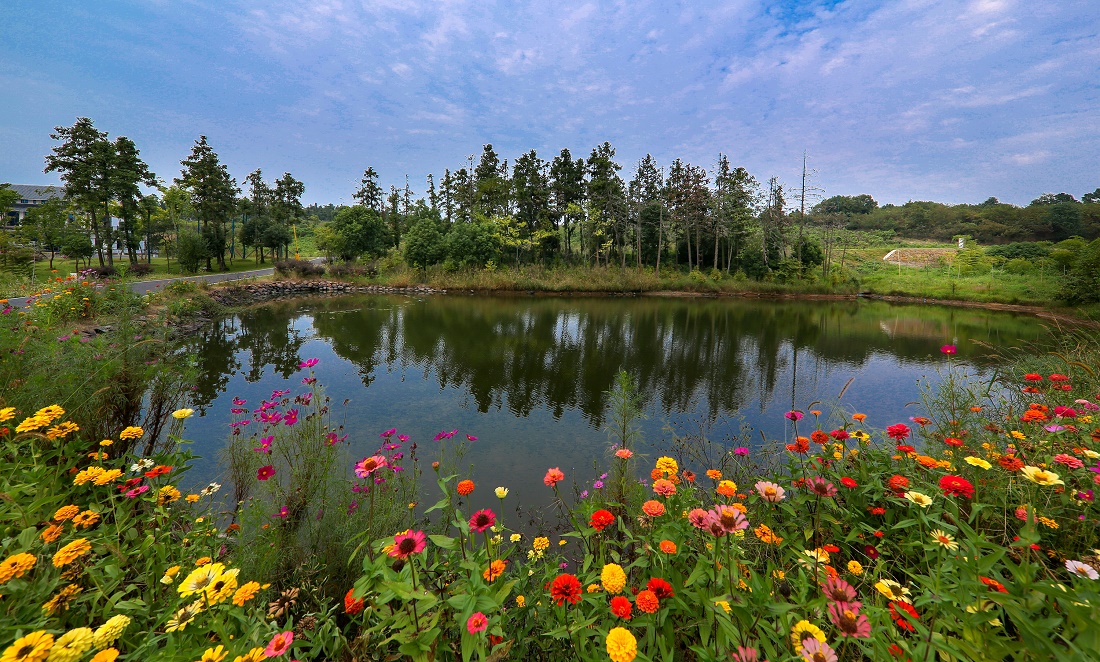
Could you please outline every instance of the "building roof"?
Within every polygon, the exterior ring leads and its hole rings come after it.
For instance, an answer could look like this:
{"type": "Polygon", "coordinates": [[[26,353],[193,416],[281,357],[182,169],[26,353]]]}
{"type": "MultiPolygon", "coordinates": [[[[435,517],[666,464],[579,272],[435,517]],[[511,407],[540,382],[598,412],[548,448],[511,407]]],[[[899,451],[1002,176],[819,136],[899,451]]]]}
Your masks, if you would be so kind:
{"type": "Polygon", "coordinates": [[[20,195],[21,199],[34,200],[41,200],[64,197],[64,188],[60,186],[44,185],[8,184],[7,187],[20,195]]]}

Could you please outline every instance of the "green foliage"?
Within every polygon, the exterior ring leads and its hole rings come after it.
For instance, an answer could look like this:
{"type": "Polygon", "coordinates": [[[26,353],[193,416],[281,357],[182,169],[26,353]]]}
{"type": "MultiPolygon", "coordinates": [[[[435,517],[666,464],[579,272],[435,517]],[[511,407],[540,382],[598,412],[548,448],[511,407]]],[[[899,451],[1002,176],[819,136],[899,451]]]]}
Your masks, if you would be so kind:
{"type": "Polygon", "coordinates": [[[206,242],[198,233],[190,230],[185,230],[180,232],[177,238],[177,257],[181,270],[185,273],[197,273],[210,254],[206,242]]]}
{"type": "Polygon", "coordinates": [[[1086,246],[1080,253],[1069,272],[1062,282],[1062,287],[1059,294],[1061,299],[1072,305],[1100,302],[1100,239],[1096,239],[1086,246]]]}
{"type": "Polygon", "coordinates": [[[481,267],[490,261],[495,261],[500,259],[501,239],[494,226],[487,222],[478,221],[471,223],[460,223],[453,226],[446,235],[444,242],[445,259],[448,265],[458,268],[470,266],[481,267]]]}
{"type": "Polygon", "coordinates": [[[379,257],[385,253],[393,242],[390,230],[379,213],[366,207],[356,205],[351,207],[345,207],[337,211],[325,237],[325,250],[346,261],[350,261],[364,255],[372,259],[379,257]]]}
{"type": "Polygon", "coordinates": [[[430,217],[420,219],[410,227],[405,234],[404,257],[406,262],[413,267],[424,268],[440,262],[444,259],[446,248],[445,238],[439,221],[430,217]]]}

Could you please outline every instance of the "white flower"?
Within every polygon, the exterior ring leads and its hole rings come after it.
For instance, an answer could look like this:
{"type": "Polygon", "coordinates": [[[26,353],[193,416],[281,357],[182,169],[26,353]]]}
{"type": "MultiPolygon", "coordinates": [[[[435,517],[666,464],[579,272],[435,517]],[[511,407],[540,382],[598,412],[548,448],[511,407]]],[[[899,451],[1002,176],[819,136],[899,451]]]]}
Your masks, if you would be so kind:
{"type": "Polygon", "coordinates": [[[1100,575],[1093,567],[1080,561],[1074,560],[1066,560],[1065,566],[1068,571],[1078,577],[1086,578],[1096,580],[1100,575]]]}

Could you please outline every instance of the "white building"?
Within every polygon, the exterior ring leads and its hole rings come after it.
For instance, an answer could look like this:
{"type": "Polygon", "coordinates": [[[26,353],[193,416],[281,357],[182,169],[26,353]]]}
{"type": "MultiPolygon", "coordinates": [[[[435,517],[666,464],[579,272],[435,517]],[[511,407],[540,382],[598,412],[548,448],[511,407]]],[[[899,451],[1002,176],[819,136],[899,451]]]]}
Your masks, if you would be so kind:
{"type": "Polygon", "coordinates": [[[64,198],[64,187],[49,185],[33,185],[9,184],[8,188],[18,193],[20,197],[12,206],[4,220],[7,225],[22,224],[28,210],[53,198],[64,198]]]}

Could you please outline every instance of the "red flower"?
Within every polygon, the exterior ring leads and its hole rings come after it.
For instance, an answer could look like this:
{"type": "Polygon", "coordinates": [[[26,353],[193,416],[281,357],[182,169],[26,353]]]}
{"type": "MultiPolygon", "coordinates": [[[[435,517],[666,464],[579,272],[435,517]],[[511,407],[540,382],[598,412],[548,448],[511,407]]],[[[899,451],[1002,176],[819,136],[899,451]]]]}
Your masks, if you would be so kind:
{"type": "Polygon", "coordinates": [[[820,430],[816,430],[811,433],[811,440],[819,444],[826,444],[829,440],[829,436],[824,432],[820,430]]]}
{"type": "Polygon", "coordinates": [[[956,447],[960,447],[963,445],[963,441],[959,439],[952,437],[948,437],[944,439],[944,443],[950,446],[956,447]]]}
{"type": "Polygon", "coordinates": [[[652,592],[659,600],[663,600],[674,595],[671,585],[666,580],[659,578],[651,578],[647,584],[647,589],[652,592]]]}
{"type": "Polygon", "coordinates": [[[911,632],[916,631],[913,625],[906,617],[910,617],[915,621],[920,618],[914,607],[906,602],[896,601],[892,601],[889,606],[890,615],[899,628],[911,632]],[[905,613],[899,613],[899,610],[905,613]]]}
{"type": "Polygon", "coordinates": [[[907,454],[915,452],[915,447],[908,445],[897,445],[896,448],[897,451],[904,454],[907,454]]]}
{"type": "Polygon", "coordinates": [[[610,606],[612,613],[616,616],[625,620],[630,620],[632,612],[632,605],[628,598],[621,596],[616,596],[611,599],[610,606]]]}
{"type": "Polygon", "coordinates": [[[145,472],[144,474],[146,477],[153,478],[166,474],[172,471],[173,466],[158,465],[149,471],[145,472]]]}
{"type": "Polygon", "coordinates": [[[888,487],[896,492],[902,492],[909,486],[909,482],[906,477],[899,475],[894,475],[887,482],[888,487]]]}
{"type": "Polygon", "coordinates": [[[544,478],[544,484],[547,486],[553,487],[560,481],[564,479],[564,475],[560,469],[556,467],[548,470],[544,478]]]}
{"type": "Polygon", "coordinates": [[[271,464],[258,468],[257,477],[258,480],[267,480],[271,477],[276,473],[275,469],[271,464]]]}
{"type": "Polygon", "coordinates": [[[590,525],[598,531],[601,531],[609,525],[615,522],[615,516],[607,510],[602,509],[596,511],[591,517],[590,525]]]}
{"type": "Polygon", "coordinates": [[[1025,466],[1024,462],[1015,457],[1010,455],[1006,455],[998,459],[998,464],[1006,470],[1012,472],[1020,470],[1025,466]]]}
{"type": "Polygon", "coordinates": [[[469,521],[470,529],[479,533],[483,532],[487,529],[491,527],[496,523],[495,514],[488,509],[476,511],[469,521]]]}
{"type": "Polygon", "coordinates": [[[354,599],[354,588],[348,590],[344,598],[345,612],[350,615],[355,615],[359,613],[363,610],[365,603],[363,599],[354,599]]]}
{"type": "Polygon", "coordinates": [[[786,444],[786,449],[790,452],[801,454],[807,453],[809,449],[809,441],[804,437],[796,437],[796,444],[786,444]]]}
{"type": "Polygon", "coordinates": [[[837,546],[830,544],[826,544],[821,548],[825,551],[831,553],[837,553],[841,550],[837,546]]]}
{"type": "Polygon", "coordinates": [[[835,429],[828,434],[835,440],[842,441],[848,439],[849,435],[847,431],[843,429],[835,429]]]}
{"type": "Polygon", "coordinates": [[[910,427],[900,423],[886,427],[886,429],[888,436],[893,439],[900,441],[908,438],[910,431],[910,427]]]}
{"type": "Polygon", "coordinates": [[[849,477],[841,477],[840,483],[845,487],[850,489],[858,486],[858,483],[853,479],[849,477]]]}
{"type": "Polygon", "coordinates": [[[1006,588],[998,581],[990,578],[984,577],[979,577],[980,582],[996,592],[1007,593],[1006,588]]]}
{"type": "Polygon", "coordinates": [[[873,507],[868,510],[873,515],[884,515],[886,511],[884,507],[873,507]]]}
{"type": "Polygon", "coordinates": [[[562,574],[553,580],[550,590],[552,598],[557,606],[561,606],[566,602],[573,604],[578,603],[581,599],[581,584],[576,576],[569,574],[562,574]]]}
{"type": "Polygon", "coordinates": [[[1054,373],[1049,375],[1049,379],[1053,382],[1061,382],[1070,381],[1068,376],[1056,373],[1054,373]]]}
{"type": "MultiPolygon", "coordinates": [[[[904,656],[904,651],[901,647],[896,644],[892,644],[887,651],[894,657],[900,659],[904,656]]],[[[906,662],[910,662],[910,658],[906,658],[906,662]]]]}
{"type": "Polygon", "coordinates": [[[1032,381],[1036,382],[1044,380],[1043,379],[1042,375],[1035,373],[1029,373],[1024,375],[1024,379],[1027,381],[1032,381]]]}
{"type": "Polygon", "coordinates": [[[946,475],[939,480],[939,487],[945,496],[960,496],[966,498],[972,498],[974,494],[974,486],[967,480],[960,476],[946,475]]]}
{"type": "Polygon", "coordinates": [[[879,558],[879,553],[876,548],[872,545],[865,545],[864,550],[865,554],[872,560],[879,558]]]}

